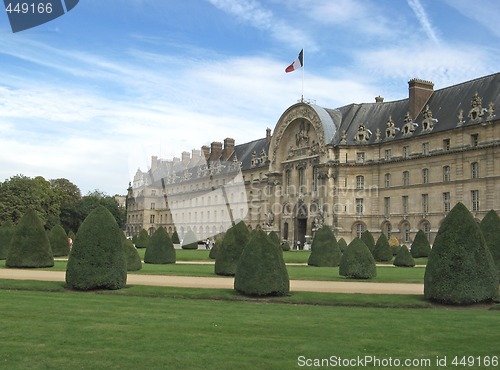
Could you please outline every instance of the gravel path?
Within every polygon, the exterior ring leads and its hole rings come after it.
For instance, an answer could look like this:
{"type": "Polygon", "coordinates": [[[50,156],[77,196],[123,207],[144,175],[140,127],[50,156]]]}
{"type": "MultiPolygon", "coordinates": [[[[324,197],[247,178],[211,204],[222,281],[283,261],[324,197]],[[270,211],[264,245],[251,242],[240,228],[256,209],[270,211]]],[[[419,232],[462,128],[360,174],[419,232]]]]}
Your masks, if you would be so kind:
{"type": "MultiPolygon", "coordinates": [[[[297,291],[324,292],[349,293],[388,294],[404,294],[423,295],[423,284],[389,283],[358,282],[348,281],[343,282],[332,281],[290,280],[290,291],[297,291]]],[[[132,285],[166,286],[175,287],[208,288],[218,288],[233,289],[234,278],[230,277],[201,277],[179,276],[153,275],[128,274],[127,280],[127,284],[132,285]]],[[[49,271],[25,269],[0,269],[0,279],[30,280],[53,281],[65,282],[65,271],[49,271]]]]}

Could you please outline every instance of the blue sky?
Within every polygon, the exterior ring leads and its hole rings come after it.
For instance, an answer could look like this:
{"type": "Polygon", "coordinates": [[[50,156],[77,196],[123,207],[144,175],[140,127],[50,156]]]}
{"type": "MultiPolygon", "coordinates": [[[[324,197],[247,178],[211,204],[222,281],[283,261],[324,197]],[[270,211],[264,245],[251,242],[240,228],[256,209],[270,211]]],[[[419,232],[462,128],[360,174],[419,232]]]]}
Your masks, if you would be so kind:
{"type": "Polygon", "coordinates": [[[433,81],[437,89],[498,72],[500,64],[500,30],[498,23],[500,4],[497,0],[303,0],[299,1],[279,0],[82,0],[73,10],[52,22],[18,33],[12,34],[5,11],[0,13],[0,182],[16,174],[70,179],[85,193],[97,189],[110,194],[123,194],[138,167],[146,171],[151,155],[169,158],[228,137],[241,143],[264,137],[266,128],[273,129],[281,114],[300,98],[302,72],[285,74],[283,69],[296,58],[301,48],[305,50],[305,97],[326,108],[334,108],[353,103],[371,102],[380,94],[387,101],[407,98],[408,80],[415,77],[433,81]]]}

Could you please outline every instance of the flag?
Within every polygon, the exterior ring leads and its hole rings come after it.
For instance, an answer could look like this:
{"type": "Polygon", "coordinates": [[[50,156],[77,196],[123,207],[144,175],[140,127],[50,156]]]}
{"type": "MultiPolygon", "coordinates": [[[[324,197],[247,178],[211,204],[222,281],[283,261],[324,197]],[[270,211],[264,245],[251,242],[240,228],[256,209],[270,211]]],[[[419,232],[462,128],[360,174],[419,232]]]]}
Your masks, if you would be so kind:
{"type": "Polygon", "coordinates": [[[287,73],[291,72],[302,67],[303,67],[303,49],[302,49],[299,54],[295,61],[286,68],[285,71],[287,73]]]}

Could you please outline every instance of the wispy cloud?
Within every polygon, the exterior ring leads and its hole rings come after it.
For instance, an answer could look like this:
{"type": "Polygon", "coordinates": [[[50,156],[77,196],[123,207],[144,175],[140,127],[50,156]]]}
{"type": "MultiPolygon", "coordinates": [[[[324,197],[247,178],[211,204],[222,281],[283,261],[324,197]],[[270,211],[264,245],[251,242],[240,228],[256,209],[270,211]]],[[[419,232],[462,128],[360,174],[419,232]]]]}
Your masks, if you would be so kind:
{"type": "Polygon", "coordinates": [[[435,30],[424,8],[419,0],[408,0],[408,4],[414,13],[424,31],[427,35],[429,39],[433,41],[435,44],[439,44],[439,39],[435,30]]]}

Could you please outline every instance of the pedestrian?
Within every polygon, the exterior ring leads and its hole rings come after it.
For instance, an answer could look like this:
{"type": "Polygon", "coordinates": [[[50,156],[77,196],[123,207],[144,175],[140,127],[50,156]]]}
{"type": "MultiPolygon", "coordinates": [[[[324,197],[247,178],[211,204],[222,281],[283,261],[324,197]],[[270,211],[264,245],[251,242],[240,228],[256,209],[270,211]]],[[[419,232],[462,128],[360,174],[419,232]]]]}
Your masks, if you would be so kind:
{"type": "Polygon", "coordinates": [[[301,244],[300,240],[297,240],[297,250],[300,250],[301,248],[301,244]]]}
{"type": "Polygon", "coordinates": [[[205,244],[206,250],[210,250],[210,240],[207,238],[205,242],[205,244]]]}

